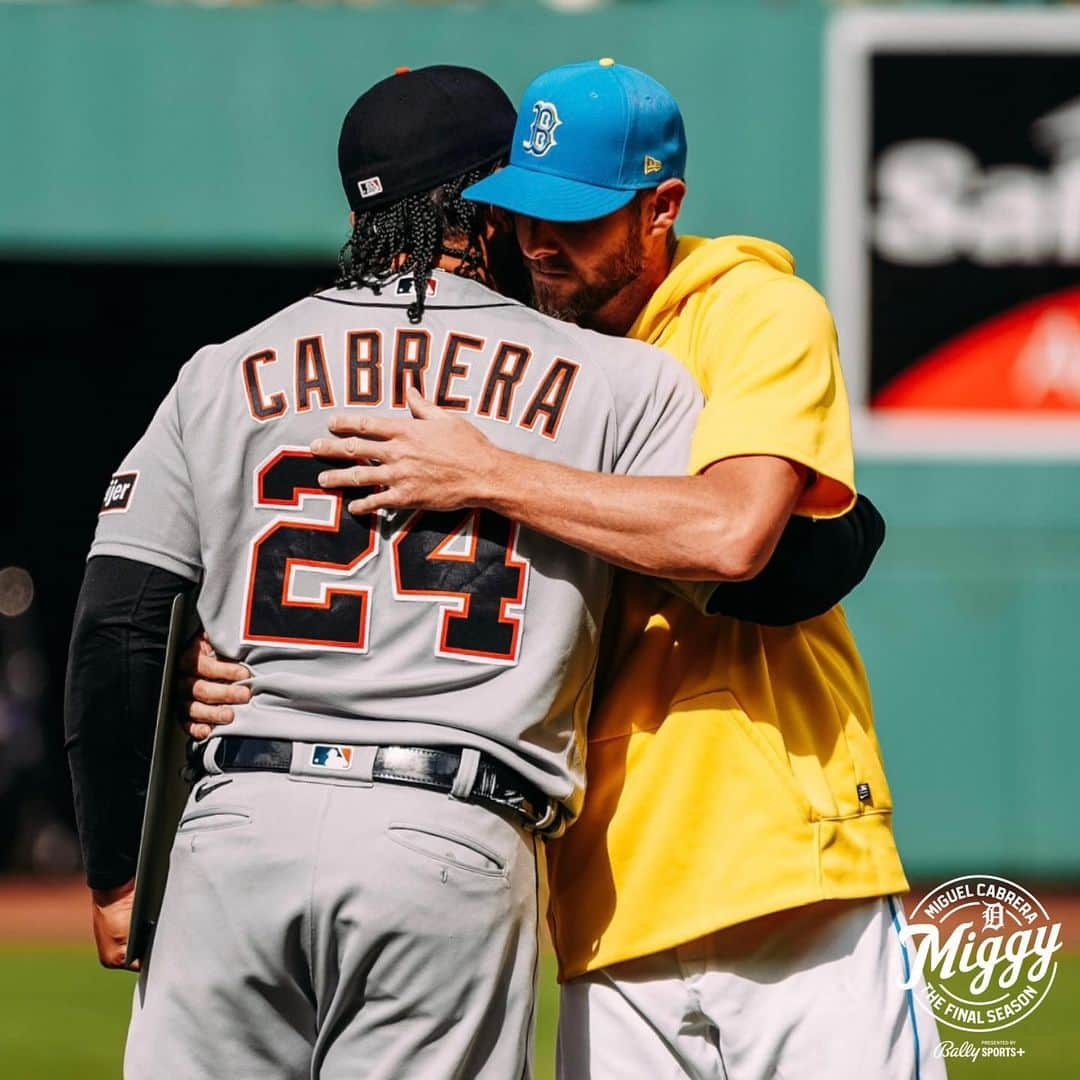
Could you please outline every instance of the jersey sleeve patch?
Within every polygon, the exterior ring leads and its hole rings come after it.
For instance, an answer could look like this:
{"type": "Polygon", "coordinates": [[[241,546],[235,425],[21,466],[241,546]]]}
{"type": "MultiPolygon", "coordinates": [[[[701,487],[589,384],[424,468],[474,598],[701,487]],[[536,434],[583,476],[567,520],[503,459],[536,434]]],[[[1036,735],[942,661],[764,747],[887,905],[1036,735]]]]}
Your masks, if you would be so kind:
{"type": "Polygon", "coordinates": [[[113,474],[105,493],[100,513],[107,513],[126,512],[130,505],[139,475],[139,470],[129,472],[117,473],[113,474]]]}

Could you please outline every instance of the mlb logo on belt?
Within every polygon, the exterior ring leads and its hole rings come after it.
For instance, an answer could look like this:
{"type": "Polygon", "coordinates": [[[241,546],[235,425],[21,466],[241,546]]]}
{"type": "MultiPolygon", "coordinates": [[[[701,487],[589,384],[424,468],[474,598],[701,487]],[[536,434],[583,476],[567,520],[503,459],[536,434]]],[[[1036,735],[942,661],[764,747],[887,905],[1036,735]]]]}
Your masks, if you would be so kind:
{"type": "Polygon", "coordinates": [[[320,745],[313,746],[311,758],[311,766],[334,770],[348,770],[351,766],[353,751],[352,747],[337,745],[320,745]]]}

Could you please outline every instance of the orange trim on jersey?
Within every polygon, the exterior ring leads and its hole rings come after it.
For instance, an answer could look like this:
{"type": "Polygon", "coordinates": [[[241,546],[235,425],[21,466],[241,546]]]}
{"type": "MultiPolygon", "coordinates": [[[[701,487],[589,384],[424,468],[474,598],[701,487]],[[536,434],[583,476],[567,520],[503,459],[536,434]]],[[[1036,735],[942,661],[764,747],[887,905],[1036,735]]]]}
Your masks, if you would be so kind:
{"type": "Polygon", "coordinates": [[[281,606],[328,610],[336,595],[355,595],[361,600],[357,638],[349,641],[320,638],[280,637],[252,633],[251,616],[255,595],[255,583],[260,551],[263,543],[283,528],[301,529],[318,532],[337,532],[340,526],[343,499],[340,494],[317,487],[293,488],[291,497],[276,499],[265,495],[264,484],[266,473],[284,457],[315,458],[310,452],[299,448],[283,447],[274,452],[256,471],[255,506],[261,508],[281,507],[300,509],[304,494],[333,499],[333,520],[329,523],[304,521],[276,520],[254,538],[250,545],[248,582],[245,603],[244,640],[253,643],[274,643],[287,646],[310,645],[366,652],[368,647],[371,586],[325,586],[324,600],[309,601],[290,599],[288,595],[294,569],[325,569],[348,575],[377,554],[379,537],[378,529],[369,526],[367,546],[348,564],[290,558],[286,558],[282,581],[281,606]]]}
{"type": "Polygon", "coordinates": [[[436,385],[435,404],[442,408],[453,411],[467,411],[471,409],[471,397],[451,397],[452,383],[457,380],[467,378],[471,365],[467,363],[457,363],[460,351],[464,349],[482,350],[486,344],[485,339],[451,331],[446,342],[436,385]]]}
{"type": "Polygon", "coordinates": [[[378,406],[382,401],[382,332],[376,329],[360,331],[348,331],[346,337],[346,405],[359,405],[378,406]],[[355,376],[358,371],[366,372],[370,381],[367,392],[354,394],[354,385],[357,390],[359,381],[355,376]],[[361,341],[367,341],[367,356],[361,356],[361,341]]]}
{"type": "Polygon", "coordinates": [[[424,377],[430,362],[431,333],[426,330],[406,330],[398,329],[395,334],[393,369],[393,383],[391,407],[397,409],[407,408],[405,397],[405,377],[408,372],[412,377],[412,384],[421,395],[426,397],[424,377]]]}
{"type": "MultiPolygon", "coordinates": [[[[450,647],[447,643],[447,636],[453,620],[469,620],[471,609],[472,594],[453,590],[408,589],[401,583],[399,546],[427,511],[417,511],[412,515],[392,541],[395,596],[399,599],[438,602],[445,599],[459,607],[442,607],[435,655],[467,659],[472,658],[512,664],[518,663],[524,614],[510,615],[508,608],[523,606],[527,592],[527,581],[531,567],[529,561],[516,553],[516,546],[519,534],[519,523],[509,521],[508,543],[505,549],[504,565],[518,571],[518,589],[514,596],[500,599],[498,622],[511,628],[511,642],[508,654],[450,647]]],[[[480,518],[484,511],[473,509],[466,511],[462,524],[447,536],[459,536],[465,524],[472,523],[472,558],[466,560],[456,555],[438,555],[439,549],[448,541],[444,540],[426,557],[428,561],[443,559],[454,561],[473,561],[481,528],[480,518]]]]}
{"type": "Polygon", "coordinates": [[[518,425],[526,430],[533,430],[541,416],[541,435],[552,440],[556,439],[580,367],[577,363],[560,357],[556,359],[545,374],[526,408],[518,425]],[[553,400],[548,400],[549,395],[553,395],[553,400]]]}
{"type": "MultiPolygon", "coordinates": [[[[464,519],[458,528],[446,534],[427,557],[428,561],[436,560],[455,561],[468,563],[475,562],[477,553],[479,534],[479,511],[474,511],[464,519]],[[469,532],[469,548],[465,554],[458,554],[446,550],[454,540],[462,536],[466,531],[466,527],[471,524],[472,528],[469,532]]],[[[395,558],[395,571],[397,564],[395,558]]]]}
{"type": "Polygon", "coordinates": [[[510,423],[514,395],[524,376],[532,355],[531,351],[527,346],[501,341],[497,347],[493,362],[486,378],[477,412],[478,416],[490,417],[504,423],[510,423]],[[497,395],[498,405],[493,416],[492,408],[497,395]],[[513,368],[507,368],[507,361],[512,359],[513,368]]]}
{"type": "Polygon", "coordinates": [[[268,399],[264,397],[258,374],[258,365],[262,363],[275,363],[277,359],[276,351],[272,349],[265,349],[245,357],[241,366],[246,398],[250,414],[258,422],[262,423],[281,416],[288,408],[284,392],[277,391],[268,399]]]}
{"type": "Polygon", "coordinates": [[[312,396],[318,396],[320,409],[331,408],[335,405],[334,394],[327,367],[323,335],[318,335],[301,338],[296,341],[295,379],[296,391],[296,411],[300,413],[309,411],[312,407],[311,400],[312,396]]]}

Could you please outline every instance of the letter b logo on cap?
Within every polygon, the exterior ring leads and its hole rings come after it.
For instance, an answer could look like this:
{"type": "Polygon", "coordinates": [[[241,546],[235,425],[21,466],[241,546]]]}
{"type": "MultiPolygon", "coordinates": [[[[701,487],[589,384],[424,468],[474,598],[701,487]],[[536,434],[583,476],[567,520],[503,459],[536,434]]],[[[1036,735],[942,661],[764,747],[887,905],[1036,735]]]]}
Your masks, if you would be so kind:
{"type": "Polygon", "coordinates": [[[529,153],[537,157],[542,157],[556,144],[555,131],[561,123],[556,107],[552,102],[538,101],[533,106],[533,119],[527,140],[523,141],[523,148],[529,153]]]}

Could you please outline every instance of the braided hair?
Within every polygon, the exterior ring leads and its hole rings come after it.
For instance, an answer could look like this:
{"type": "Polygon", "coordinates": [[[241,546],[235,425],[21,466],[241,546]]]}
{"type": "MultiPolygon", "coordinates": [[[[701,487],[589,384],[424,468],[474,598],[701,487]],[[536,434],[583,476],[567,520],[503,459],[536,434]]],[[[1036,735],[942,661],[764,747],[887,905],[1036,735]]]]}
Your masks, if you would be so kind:
{"type": "Polygon", "coordinates": [[[339,253],[336,287],[343,289],[367,287],[377,293],[392,279],[402,274],[412,275],[416,297],[407,309],[408,320],[415,325],[422,321],[429,274],[443,255],[461,260],[455,274],[475,280],[486,280],[486,270],[481,238],[484,221],[482,207],[461,197],[463,190],[500,166],[501,162],[473,169],[448,181],[434,190],[415,193],[387,206],[357,214],[352,232],[339,253]]]}

